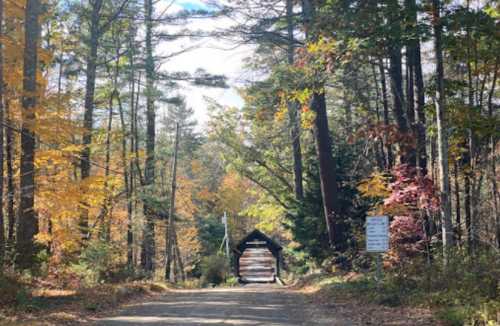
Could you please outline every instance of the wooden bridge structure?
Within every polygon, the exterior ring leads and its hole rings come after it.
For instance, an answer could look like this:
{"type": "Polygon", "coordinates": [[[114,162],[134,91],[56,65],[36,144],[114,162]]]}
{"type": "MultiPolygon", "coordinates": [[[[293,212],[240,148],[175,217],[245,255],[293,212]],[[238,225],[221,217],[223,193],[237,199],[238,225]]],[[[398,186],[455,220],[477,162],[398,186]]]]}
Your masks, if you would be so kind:
{"type": "Polygon", "coordinates": [[[241,240],[233,250],[235,257],[235,271],[241,283],[256,283],[275,282],[280,275],[280,268],[282,260],[282,247],[276,242],[260,231],[256,229],[241,240]]]}

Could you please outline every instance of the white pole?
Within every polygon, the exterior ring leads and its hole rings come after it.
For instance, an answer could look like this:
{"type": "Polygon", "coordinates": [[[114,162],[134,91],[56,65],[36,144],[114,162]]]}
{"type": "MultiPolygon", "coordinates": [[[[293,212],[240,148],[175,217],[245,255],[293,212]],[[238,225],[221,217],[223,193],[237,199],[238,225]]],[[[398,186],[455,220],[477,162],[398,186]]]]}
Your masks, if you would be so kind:
{"type": "Polygon", "coordinates": [[[224,217],[225,235],[226,251],[226,255],[229,260],[229,243],[228,230],[228,226],[227,215],[225,211],[224,213],[224,217]]]}

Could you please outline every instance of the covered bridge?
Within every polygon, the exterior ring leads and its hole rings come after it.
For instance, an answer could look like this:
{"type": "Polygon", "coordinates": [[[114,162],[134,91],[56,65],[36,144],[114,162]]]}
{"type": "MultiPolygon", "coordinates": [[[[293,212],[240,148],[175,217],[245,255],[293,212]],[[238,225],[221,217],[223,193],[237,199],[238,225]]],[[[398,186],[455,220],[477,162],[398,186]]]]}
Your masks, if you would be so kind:
{"type": "Polygon", "coordinates": [[[236,274],[241,282],[247,283],[254,282],[275,282],[280,275],[281,254],[282,248],[278,243],[274,241],[259,230],[255,229],[240,241],[233,250],[235,257],[235,268],[236,274]]]}

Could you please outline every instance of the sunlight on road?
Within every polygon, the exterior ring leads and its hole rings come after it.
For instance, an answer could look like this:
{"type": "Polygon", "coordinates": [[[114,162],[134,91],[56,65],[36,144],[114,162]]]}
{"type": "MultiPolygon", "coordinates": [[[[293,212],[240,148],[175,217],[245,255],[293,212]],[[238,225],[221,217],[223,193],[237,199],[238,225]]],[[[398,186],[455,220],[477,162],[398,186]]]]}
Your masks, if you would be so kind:
{"type": "MultiPolygon", "coordinates": [[[[274,326],[290,326],[313,325],[308,316],[306,302],[301,294],[286,289],[270,286],[266,287],[249,287],[225,289],[177,290],[153,301],[128,306],[116,315],[96,320],[98,326],[152,325],[180,325],[185,326],[208,325],[251,325],[274,326]]],[[[317,325],[331,325],[331,323],[325,323],[317,325]]]]}

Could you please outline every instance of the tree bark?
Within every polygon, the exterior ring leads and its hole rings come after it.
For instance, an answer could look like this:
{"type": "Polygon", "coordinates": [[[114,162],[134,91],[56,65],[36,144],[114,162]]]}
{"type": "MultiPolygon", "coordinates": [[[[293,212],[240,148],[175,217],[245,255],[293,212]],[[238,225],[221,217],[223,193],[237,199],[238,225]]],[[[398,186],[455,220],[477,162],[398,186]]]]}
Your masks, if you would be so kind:
{"type": "MultiPolygon", "coordinates": [[[[14,195],[15,191],[14,186],[13,158],[14,152],[14,137],[13,133],[12,128],[6,128],[6,153],[7,165],[6,163],[7,171],[7,195],[8,199],[7,206],[8,230],[7,235],[7,243],[9,248],[13,248],[15,240],[14,238],[15,230],[15,222],[14,199],[14,195]]],[[[11,127],[11,122],[9,108],[9,102],[5,100],[5,109],[7,125],[11,127]]]]}
{"type": "Polygon", "coordinates": [[[115,89],[110,97],[109,102],[108,124],[107,125],[105,147],[105,171],[104,188],[107,196],[105,200],[103,205],[100,224],[100,228],[101,238],[102,239],[108,242],[110,241],[110,231],[107,226],[107,222],[110,218],[109,213],[111,204],[112,192],[109,188],[110,167],[111,155],[111,138],[113,115],[113,100],[115,96],[115,89]]]}
{"type": "Polygon", "coordinates": [[[176,271],[174,267],[172,276],[171,269],[172,261],[175,254],[174,249],[176,236],[175,225],[175,202],[176,188],[177,162],[179,143],[180,131],[180,127],[178,122],[176,128],[173,163],[172,166],[172,178],[171,182],[170,203],[166,238],[166,261],[165,276],[165,280],[175,281],[175,275],[176,271]]]}
{"type": "MultiPolygon", "coordinates": [[[[495,218],[496,230],[496,234],[497,248],[500,249],[500,216],[499,207],[500,201],[497,182],[496,163],[497,160],[496,151],[497,138],[493,135],[490,138],[490,170],[491,190],[492,194],[493,208],[495,218]]],[[[498,75],[498,71],[499,59],[497,56],[495,64],[494,73],[488,97],[488,115],[491,119],[493,116],[493,99],[495,91],[498,75]]]]}
{"type": "Polygon", "coordinates": [[[458,164],[456,161],[454,164],[454,176],[455,194],[456,208],[455,206],[456,222],[456,234],[458,243],[460,246],[462,239],[462,233],[461,216],[460,195],[460,187],[458,178],[459,174],[458,168],[458,164]]]}
{"type": "Polygon", "coordinates": [[[422,69],[421,59],[420,40],[416,40],[414,55],[414,65],[415,81],[417,96],[416,118],[417,142],[417,157],[416,155],[418,169],[423,175],[427,175],[427,162],[426,139],[426,127],[425,104],[425,92],[422,69]]]}
{"type": "MultiPolygon", "coordinates": [[[[407,135],[408,131],[408,125],[405,116],[404,109],[405,105],[403,89],[402,58],[401,51],[402,47],[401,40],[401,27],[399,21],[401,18],[400,7],[397,0],[389,0],[388,3],[389,10],[388,14],[388,18],[392,25],[391,28],[391,34],[388,38],[388,51],[390,62],[389,71],[391,91],[393,96],[393,112],[400,135],[407,135]]],[[[407,163],[406,156],[406,144],[400,144],[400,159],[402,163],[407,163]]]]}
{"type": "MultiPolygon", "coordinates": [[[[300,119],[299,112],[297,108],[298,103],[290,101],[289,100],[287,105],[288,109],[290,133],[292,145],[294,172],[294,183],[295,197],[299,202],[303,200],[303,187],[302,164],[302,160],[300,136],[300,129],[299,125],[300,119]]],[[[294,65],[294,48],[295,50],[294,41],[293,6],[292,0],[286,0],[288,42],[287,56],[289,66],[294,65]]]]}
{"type": "Polygon", "coordinates": [[[383,106],[383,115],[384,125],[386,129],[384,133],[384,143],[386,148],[387,158],[387,169],[390,170],[393,166],[394,160],[391,146],[389,142],[388,130],[389,124],[390,126],[389,111],[388,94],[386,82],[385,67],[382,58],[379,58],[378,64],[381,77],[381,83],[383,106]]]}
{"type": "MultiPolygon", "coordinates": [[[[103,0],[96,0],[92,3],[92,9],[90,25],[90,34],[89,51],[87,55],[86,70],[86,82],[84,106],[84,117],[83,148],[80,161],[81,179],[83,183],[90,175],[90,147],[92,140],[94,103],[97,63],[97,52],[99,44],[99,25],[103,0]]],[[[80,215],[80,223],[79,223],[82,241],[82,245],[89,238],[89,231],[88,210],[82,207],[80,215]]],[[[85,202],[82,206],[87,206],[85,202]]]]}
{"type": "MultiPolygon", "coordinates": [[[[146,190],[151,197],[153,194],[153,188],[155,176],[155,119],[154,94],[155,70],[153,54],[152,36],[153,30],[153,4],[152,0],[145,0],[145,11],[146,39],[145,43],[146,49],[146,60],[145,64],[146,76],[146,98],[147,132],[146,149],[145,176],[144,178],[146,190]]],[[[152,272],[154,268],[155,246],[153,209],[148,202],[146,197],[143,204],[144,214],[146,219],[143,240],[142,249],[141,264],[143,269],[148,272],[152,272]]]]}
{"type": "Polygon", "coordinates": [[[448,165],[448,133],[447,129],[444,86],[444,69],[442,45],[442,27],[440,19],[440,0],[432,0],[435,57],[436,55],[436,81],[437,83],[435,104],[436,108],[436,120],[437,126],[438,148],[439,181],[441,202],[440,204],[441,216],[444,265],[447,265],[449,258],[450,250],[453,246],[453,233],[451,215],[450,187],[448,165]]]}
{"type": "Polygon", "coordinates": [[[3,61],[3,13],[4,5],[3,0],[0,0],[0,271],[2,270],[4,261],[6,244],[5,233],[5,227],[3,209],[3,205],[4,199],[3,195],[4,185],[4,117],[5,113],[4,106],[4,84],[3,61]]]}
{"type": "MultiPolygon", "coordinates": [[[[388,161],[386,150],[387,133],[387,131],[384,131],[384,136],[378,141],[376,145],[377,161],[379,166],[381,170],[388,170],[389,168],[387,163],[388,161]]],[[[380,107],[381,97],[377,75],[376,66],[373,62],[371,65],[372,69],[372,73],[374,80],[376,95],[375,107],[376,111],[377,123],[380,124],[381,120],[380,107]]],[[[384,125],[385,127],[385,122],[384,125]]]]}
{"type": "Polygon", "coordinates": [[[320,183],[323,203],[323,207],[329,236],[330,244],[340,251],[345,250],[344,226],[338,215],[339,210],[338,203],[335,162],[332,155],[332,150],[327,118],[325,95],[324,93],[314,93],[311,105],[312,110],[316,113],[316,117],[314,121],[314,131],[316,150],[319,162],[320,183]]]}
{"type": "Polygon", "coordinates": [[[16,268],[21,270],[33,267],[36,252],[34,238],[38,231],[38,219],[34,207],[35,183],[35,168],[34,164],[35,154],[35,138],[34,129],[36,121],[35,110],[38,101],[37,97],[39,91],[36,78],[38,66],[38,46],[40,31],[39,17],[41,8],[40,0],[27,0],[25,11],[25,40],[23,74],[22,122],[21,147],[20,178],[20,206],[16,238],[17,242],[16,268]]]}
{"type": "MultiPolygon", "coordinates": [[[[332,153],[331,142],[326,107],[325,92],[324,85],[314,85],[315,92],[313,93],[310,108],[316,115],[314,122],[314,135],[317,155],[319,162],[319,166],[320,182],[325,219],[330,245],[339,251],[345,251],[345,231],[343,222],[338,214],[339,209],[336,179],[335,162],[332,153]]],[[[306,39],[310,41],[314,41],[316,36],[312,29],[315,18],[315,9],[311,0],[303,0],[302,4],[303,18],[306,35],[306,39]]]]}
{"type": "MultiPolygon", "coordinates": [[[[127,160],[126,137],[129,133],[129,150],[130,154],[134,153],[134,146],[135,138],[134,134],[135,106],[135,87],[134,58],[133,60],[134,53],[130,53],[130,57],[131,72],[130,79],[130,131],[126,132],[123,114],[123,109],[120,104],[120,112],[122,124],[123,139],[122,142],[122,152],[124,156],[124,162],[128,162],[128,167],[124,166],[124,178],[129,180],[125,183],[128,184],[127,203],[127,213],[128,217],[127,228],[127,264],[131,270],[135,267],[134,256],[134,235],[133,231],[134,209],[134,202],[133,197],[135,189],[134,178],[134,160],[131,158],[127,160]],[[127,176],[127,170],[128,172],[128,179],[127,176]]],[[[132,51],[133,45],[131,41],[129,45],[131,51],[132,51]]]]}

